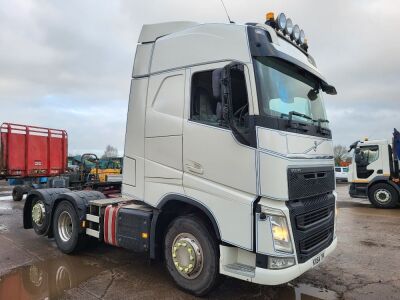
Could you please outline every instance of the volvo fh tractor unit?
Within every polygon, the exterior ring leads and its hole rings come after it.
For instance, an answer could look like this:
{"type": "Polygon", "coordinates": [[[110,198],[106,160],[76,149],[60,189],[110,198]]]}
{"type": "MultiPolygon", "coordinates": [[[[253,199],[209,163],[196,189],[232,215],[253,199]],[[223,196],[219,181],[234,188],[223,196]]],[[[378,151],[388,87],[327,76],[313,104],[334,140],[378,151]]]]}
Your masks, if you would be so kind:
{"type": "Polygon", "coordinates": [[[304,32],[282,13],[276,17],[270,12],[265,23],[229,24],[201,24],[190,22],[173,22],[143,26],[138,42],[132,75],[126,132],[122,192],[121,198],[107,199],[100,192],[88,191],[72,192],[65,189],[37,190],[29,193],[24,210],[24,225],[42,235],[53,236],[62,252],[71,253],[82,247],[91,237],[132,251],[147,252],[150,258],[164,261],[167,270],[179,287],[195,295],[204,295],[214,287],[221,274],[260,284],[276,285],[288,282],[322,262],[336,248],[335,219],[336,196],[332,140],[322,94],[336,94],[336,90],[321,74],[308,50],[304,32]]]}

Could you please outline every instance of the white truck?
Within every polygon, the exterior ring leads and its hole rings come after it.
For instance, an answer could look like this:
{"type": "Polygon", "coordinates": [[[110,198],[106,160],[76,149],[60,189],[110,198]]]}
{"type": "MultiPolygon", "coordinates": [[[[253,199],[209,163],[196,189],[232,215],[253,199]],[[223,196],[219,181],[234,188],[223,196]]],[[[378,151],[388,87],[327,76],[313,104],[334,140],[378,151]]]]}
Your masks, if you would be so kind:
{"type": "Polygon", "coordinates": [[[350,184],[349,193],[351,197],[358,198],[368,197],[369,201],[377,208],[394,208],[400,205],[400,176],[399,167],[400,145],[400,134],[395,128],[394,130],[392,143],[386,140],[372,140],[358,141],[352,144],[349,151],[353,151],[352,163],[349,167],[349,180],[350,184]]]}
{"type": "Polygon", "coordinates": [[[137,47],[133,70],[126,132],[122,198],[106,199],[101,193],[92,191],[71,192],[65,189],[36,190],[28,195],[24,210],[24,228],[33,228],[40,235],[54,236],[59,249],[65,253],[71,253],[82,247],[90,236],[109,244],[135,251],[148,252],[150,258],[164,260],[169,273],[179,287],[195,295],[205,295],[214,287],[220,274],[270,286],[285,283],[317,265],[336,248],[337,240],[335,232],[336,197],[332,140],[322,97],[323,92],[336,95],[336,89],[328,84],[317,68],[308,48],[303,31],[282,13],[276,18],[270,13],[265,24],[201,24],[190,22],[173,22],[143,26],[137,47]]]}

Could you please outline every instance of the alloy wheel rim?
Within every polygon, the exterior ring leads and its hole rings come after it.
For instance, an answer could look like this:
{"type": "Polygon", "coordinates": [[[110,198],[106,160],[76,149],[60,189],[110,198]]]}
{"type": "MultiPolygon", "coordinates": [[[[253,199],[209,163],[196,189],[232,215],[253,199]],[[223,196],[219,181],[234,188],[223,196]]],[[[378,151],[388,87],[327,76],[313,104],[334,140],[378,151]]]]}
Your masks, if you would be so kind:
{"type": "Polygon", "coordinates": [[[32,220],[39,226],[43,225],[45,218],[45,207],[42,201],[39,201],[35,203],[35,204],[32,208],[32,220]]]}
{"type": "Polygon", "coordinates": [[[58,229],[59,235],[62,241],[65,242],[69,241],[71,238],[73,230],[73,227],[71,215],[66,211],[63,211],[60,215],[58,219],[58,229]]]}
{"type": "Polygon", "coordinates": [[[193,279],[197,278],[200,274],[203,268],[204,258],[203,251],[200,244],[196,238],[192,234],[186,233],[182,233],[176,236],[172,244],[171,253],[173,262],[176,269],[180,275],[187,279],[193,279]]]}
{"type": "Polygon", "coordinates": [[[386,204],[387,203],[391,200],[391,196],[390,192],[385,189],[378,189],[375,193],[375,197],[376,201],[382,204],[386,204]]]}

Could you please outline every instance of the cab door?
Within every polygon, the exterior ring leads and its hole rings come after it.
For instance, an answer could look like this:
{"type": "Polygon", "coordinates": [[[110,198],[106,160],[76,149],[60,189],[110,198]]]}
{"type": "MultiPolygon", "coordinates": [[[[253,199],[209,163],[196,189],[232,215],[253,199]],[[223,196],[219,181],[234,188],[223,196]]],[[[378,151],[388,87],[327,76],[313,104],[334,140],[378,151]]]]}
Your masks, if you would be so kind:
{"type": "MultiPolygon", "coordinates": [[[[229,125],[223,118],[226,117],[227,103],[223,101],[223,96],[221,92],[221,78],[219,73],[226,64],[211,64],[191,68],[187,80],[185,116],[183,128],[183,184],[186,195],[205,206],[216,217],[222,239],[231,243],[252,250],[252,204],[256,196],[256,150],[238,141],[229,125]]],[[[242,70],[238,72],[231,93],[234,104],[230,109],[233,114],[245,116],[252,112],[251,97],[249,81],[249,73],[247,67],[243,65],[242,70]]]]}
{"type": "Polygon", "coordinates": [[[383,169],[382,160],[380,157],[379,145],[369,145],[360,147],[355,150],[355,158],[357,178],[362,179],[369,180],[376,176],[383,174],[383,169]]]}

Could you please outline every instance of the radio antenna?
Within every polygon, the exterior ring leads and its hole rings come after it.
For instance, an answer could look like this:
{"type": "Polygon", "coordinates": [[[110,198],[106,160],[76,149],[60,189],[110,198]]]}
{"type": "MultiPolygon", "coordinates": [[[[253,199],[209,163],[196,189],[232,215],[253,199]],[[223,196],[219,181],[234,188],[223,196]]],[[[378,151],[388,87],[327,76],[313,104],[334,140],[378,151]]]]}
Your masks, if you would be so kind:
{"type": "Polygon", "coordinates": [[[231,20],[225,5],[223,1],[224,0],[220,0],[223,7],[227,16],[229,23],[233,24],[234,22],[231,20]]]}

